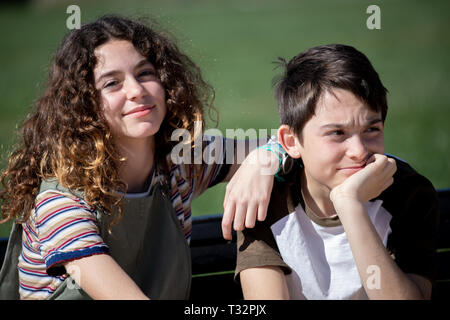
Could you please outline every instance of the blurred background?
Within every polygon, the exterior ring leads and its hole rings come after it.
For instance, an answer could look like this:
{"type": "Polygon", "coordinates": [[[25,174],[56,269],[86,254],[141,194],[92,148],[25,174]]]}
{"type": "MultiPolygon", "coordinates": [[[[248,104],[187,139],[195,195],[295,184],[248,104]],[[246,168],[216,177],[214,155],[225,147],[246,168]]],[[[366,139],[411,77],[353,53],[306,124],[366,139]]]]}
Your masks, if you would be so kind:
{"type": "MultiPolygon", "coordinates": [[[[155,19],[177,39],[179,45],[201,68],[206,79],[216,90],[215,106],[220,115],[218,127],[225,135],[225,129],[275,129],[280,125],[271,85],[272,78],[279,73],[272,62],[281,56],[287,59],[312,46],[333,43],[341,43],[354,46],[368,56],[388,90],[389,109],[385,130],[386,152],[394,154],[410,163],[417,171],[430,179],[436,188],[450,188],[450,18],[450,4],[449,0],[421,1],[404,0],[386,1],[345,0],[340,1],[326,0],[305,1],[293,0],[209,0],[49,1],[11,1],[0,0],[0,165],[3,170],[12,146],[17,140],[16,133],[32,102],[43,90],[52,53],[56,50],[64,34],[68,32],[66,21],[70,15],[65,12],[69,5],[76,4],[81,8],[81,24],[87,23],[104,14],[117,13],[132,17],[147,16],[155,19]],[[381,29],[369,30],[365,23],[370,16],[365,9],[374,3],[381,9],[381,29]]],[[[193,203],[193,216],[221,212],[225,186],[221,184],[207,191],[193,203]]],[[[0,224],[0,236],[7,236],[10,226],[0,224]]]]}

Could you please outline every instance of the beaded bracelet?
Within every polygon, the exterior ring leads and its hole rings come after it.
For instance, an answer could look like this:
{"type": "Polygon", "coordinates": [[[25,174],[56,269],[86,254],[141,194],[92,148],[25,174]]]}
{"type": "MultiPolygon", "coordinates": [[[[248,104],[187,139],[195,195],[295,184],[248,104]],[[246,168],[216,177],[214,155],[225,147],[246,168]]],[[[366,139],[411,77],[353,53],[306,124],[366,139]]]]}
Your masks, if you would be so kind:
{"type": "Polygon", "coordinates": [[[278,175],[283,165],[283,161],[285,160],[287,156],[286,152],[278,142],[273,142],[269,140],[270,141],[266,144],[257,148],[258,149],[262,149],[273,152],[277,157],[279,161],[279,165],[277,170],[274,175],[276,179],[280,181],[284,181],[284,179],[278,175]]]}

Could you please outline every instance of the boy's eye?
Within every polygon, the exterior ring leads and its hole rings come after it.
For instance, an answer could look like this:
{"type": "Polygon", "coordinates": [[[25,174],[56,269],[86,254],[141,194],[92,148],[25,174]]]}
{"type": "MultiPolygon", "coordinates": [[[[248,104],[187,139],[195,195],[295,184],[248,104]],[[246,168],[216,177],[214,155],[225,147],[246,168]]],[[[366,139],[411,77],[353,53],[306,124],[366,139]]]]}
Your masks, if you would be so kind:
{"type": "Polygon", "coordinates": [[[340,135],[344,135],[344,131],[340,130],[336,130],[329,132],[329,135],[340,136],[340,135]]]}
{"type": "Polygon", "coordinates": [[[380,128],[376,127],[370,127],[365,131],[370,132],[376,132],[380,131],[380,128]]]}

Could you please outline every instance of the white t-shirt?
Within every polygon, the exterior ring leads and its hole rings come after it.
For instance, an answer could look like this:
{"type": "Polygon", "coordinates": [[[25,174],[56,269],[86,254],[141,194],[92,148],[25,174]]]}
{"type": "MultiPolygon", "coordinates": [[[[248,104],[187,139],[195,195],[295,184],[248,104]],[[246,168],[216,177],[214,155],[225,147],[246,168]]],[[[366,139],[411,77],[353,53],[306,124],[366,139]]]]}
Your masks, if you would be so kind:
{"type": "MultiPolygon", "coordinates": [[[[348,241],[347,236],[342,225],[334,226],[323,226],[313,221],[299,204],[292,213],[277,221],[271,228],[283,260],[292,268],[292,273],[286,276],[288,286],[291,299],[367,299],[348,241]]],[[[389,224],[392,216],[381,206],[382,200],[377,200],[365,204],[369,216],[385,246],[386,246],[388,236],[391,231],[389,224]]]]}

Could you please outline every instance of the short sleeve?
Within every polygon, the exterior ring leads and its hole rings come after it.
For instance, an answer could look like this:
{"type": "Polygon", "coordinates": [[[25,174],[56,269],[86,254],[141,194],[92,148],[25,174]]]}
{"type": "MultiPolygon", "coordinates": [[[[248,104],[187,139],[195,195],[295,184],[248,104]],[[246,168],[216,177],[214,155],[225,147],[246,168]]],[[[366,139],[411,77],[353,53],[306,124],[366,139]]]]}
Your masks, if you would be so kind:
{"type": "Polygon", "coordinates": [[[291,271],[290,267],[283,261],[270,228],[263,223],[256,224],[255,228],[237,232],[237,260],[235,272],[235,280],[239,281],[240,272],[246,269],[257,267],[272,266],[276,266],[281,268],[285,274],[289,274],[291,271]]]}
{"type": "Polygon", "coordinates": [[[425,178],[419,174],[415,174],[406,178],[391,191],[397,196],[391,198],[393,210],[393,218],[391,222],[392,233],[388,239],[388,248],[393,254],[397,265],[406,273],[413,273],[426,277],[432,281],[434,280],[436,268],[436,261],[435,257],[439,219],[438,198],[435,190],[431,183],[425,178]]]}
{"type": "Polygon", "coordinates": [[[97,224],[96,211],[91,209],[83,200],[69,194],[64,194],[57,191],[47,191],[38,195],[34,213],[34,221],[39,243],[39,250],[44,258],[48,274],[55,276],[65,273],[65,269],[61,267],[62,263],[97,254],[103,254],[108,252],[108,248],[101,238],[97,224]]]}
{"type": "Polygon", "coordinates": [[[257,267],[271,266],[280,267],[285,274],[289,274],[293,271],[284,261],[280,253],[274,236],[271,227],[275,223],[280,219],[289,214],[289,210],[293,208],[293,200],[291,196],[293,186],[287,182],[279,182],[275,181],[270,200],[267,213],[267,218],[263,221],[257,221],[254,228],[246,228],[241,232],[237,232],[237,265],[235,271],[235,280],[239,281],[240,272],[246,269],[257,267]]]}
{"type": "Polygon", "coordinates": [[[224,180],[228,173],[232,162],[227,161],[227,155],[226,151],[229,147],[230,142],[234,145],[235,141],[233,140],[226,139],[220,136],[204,136],[204,142],[202,153],[203,158],[202,167],[200,174],[194,177],[194,197],[199,195],[209,188],[224,180]]]}

